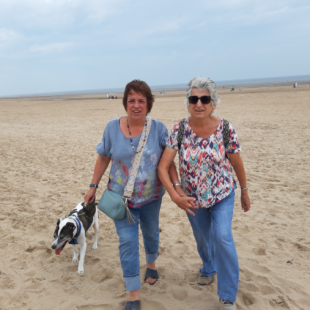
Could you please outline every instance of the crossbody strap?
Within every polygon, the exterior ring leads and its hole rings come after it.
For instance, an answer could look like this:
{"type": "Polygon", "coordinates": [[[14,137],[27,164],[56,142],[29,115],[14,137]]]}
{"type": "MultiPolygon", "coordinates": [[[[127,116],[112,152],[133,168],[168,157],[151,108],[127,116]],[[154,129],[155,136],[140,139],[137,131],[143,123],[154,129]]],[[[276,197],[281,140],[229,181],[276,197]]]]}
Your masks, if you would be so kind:
{"type": "Polygon", "coordinates": [[[183,140],[184,132],[185,122],[186,118],[185,118],[181,120],[180,119],[179,125],[177,138],[178,142],[178,149],[180,152],[181,145],[183,140]]]}
{"type": "Polygon", "coordinates": [[[229,143],[229,121],[228,121],[224,119],[223,120],[223,139],[225,148],[227,148],[229,143]]]}
{"type": "Polygon", "coordinates": [[[133,162],[133,164],[130,170],[129,176],[126,187],[125,188],[123,197],[129,200],[134,189],[135,180],[138,172],[143,153],[144,149],[145,144],[146,145],[148,137],[151,127],[152,120],[151,118],[147,116],[146,119],[146,124],[143,129],[139,142],[138,148],[136,148],[141,150],[137,153],[136,152],[133,162]]]}
{"type": "MultiPolygon", "coordinates": [[[[183,140],[184,134],[185,120],[187,119],[183,118],[185,119],[180,120],[179,125],[177,138],[178,144],[178,149],[180,152],[181,145],[183,140]]],[[[225,119],[223,119],[223,139],[225,148],[229,147],[228,146],[229,140],[229,121],[228,121],[225,119]]]]}

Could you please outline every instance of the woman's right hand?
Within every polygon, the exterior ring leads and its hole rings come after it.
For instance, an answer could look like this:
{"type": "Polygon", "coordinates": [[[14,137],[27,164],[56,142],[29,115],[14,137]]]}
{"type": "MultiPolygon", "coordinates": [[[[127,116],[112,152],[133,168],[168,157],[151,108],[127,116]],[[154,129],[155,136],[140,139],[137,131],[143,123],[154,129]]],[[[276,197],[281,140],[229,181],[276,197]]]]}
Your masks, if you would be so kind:
{"type": "Polygon", "coordinates": [[[84,201],[86,205],[87,204],[93,202],[95,200],[96,188],[94,187],[90,187],[88,191],[84,197],[84,201]]]}
{"type": "Polygon", "coordinates": [[[177,189],[179,190],[176,190],[178,194],[178,197],[175,197],[173,200],[174,203],[177,204],[178,207],[184,210],[188,213],[194,216],[195,216],[194,212],[191,210],[193,209],[195,210],[199,208],[193,203],[197,200],[195,198],[186,196],[182,189],[177,189]]]}

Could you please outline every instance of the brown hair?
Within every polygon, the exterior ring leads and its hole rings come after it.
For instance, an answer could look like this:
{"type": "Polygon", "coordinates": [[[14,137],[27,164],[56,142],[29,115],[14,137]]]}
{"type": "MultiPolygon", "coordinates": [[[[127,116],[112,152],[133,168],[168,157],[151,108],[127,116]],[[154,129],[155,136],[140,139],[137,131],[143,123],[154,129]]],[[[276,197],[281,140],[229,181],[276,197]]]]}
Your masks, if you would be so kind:
{"type": "Polygon", "coordinates": [[[150,88],[147,84],[146,82],[139,80],[136,79],[128,83],[125,88],[123,99],[123,105],[126,111],[127,111],[127,100],[129,93],[133,91],[137,93],[139,93],[146,97],[147,101],[147,112],[148,114],[151,110],[154,102],[154,96],[153,96],[150,88]]]}

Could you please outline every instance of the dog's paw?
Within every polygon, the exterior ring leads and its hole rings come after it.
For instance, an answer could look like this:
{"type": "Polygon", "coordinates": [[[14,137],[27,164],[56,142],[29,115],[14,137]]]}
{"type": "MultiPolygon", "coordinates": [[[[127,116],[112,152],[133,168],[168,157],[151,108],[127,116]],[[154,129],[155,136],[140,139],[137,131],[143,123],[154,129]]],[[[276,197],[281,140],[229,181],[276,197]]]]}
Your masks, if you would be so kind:
{"type": "Polygon", "coordinates": [[[84,270],[79,270],[76,272],[80,275],[84,275],[84,270]]]}
{"type": "Polygon", "coordinates": [[[97,245],[93,245],[91,249],[94,250],[98,249],[98,246],[97,245]]]}
{"type": "Polygon", "coordinates": [[[78,258],[73,257],[72,260],[72,262],[78,262],[78,258]]]}

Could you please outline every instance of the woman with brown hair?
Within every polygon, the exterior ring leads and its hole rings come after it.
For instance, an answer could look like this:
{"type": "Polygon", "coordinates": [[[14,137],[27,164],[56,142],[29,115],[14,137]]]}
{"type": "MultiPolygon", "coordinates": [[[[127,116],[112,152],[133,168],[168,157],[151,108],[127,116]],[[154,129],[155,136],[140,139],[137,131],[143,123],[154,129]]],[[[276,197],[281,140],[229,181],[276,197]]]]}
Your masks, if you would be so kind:
{"type": "Polygon", "coordinates": [[[155,263],[158,256],[159,238],[159,213],[163,196],[165,191],[157,175],[157,166],[167,140],[167,130],[162,122],[151,119],[149,132],[146,144],[142,147],[138,148],[140,137],[148,119],[147,115],[152,109],[154,98],[149,87],[144,81],[134,80],[126,85],[123,100],[123,104],[127,115],[110,121],[105,128],[102,141],[97,146],[98,156],[89,190],[84,198],[86,203],[94,201],[97,187],[110,162],[112,162],[107,189],[123,196],[129,177],[129,173],[136,153],[142,152],[142,157],[135,180],[134,187],[128,206],[136,221],[132,224],[128,223],[126,218],[114,221],[119,240],[120,259],[126,288],[129,292],[129,299],[124,310],[140,310],[139,291],[141,287],[140,280],[139,245],[139,222],[142,232],[145,250],[147,270],[144,279],[146,283],[153,285],[158,279],[155,263]]]}

